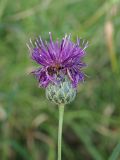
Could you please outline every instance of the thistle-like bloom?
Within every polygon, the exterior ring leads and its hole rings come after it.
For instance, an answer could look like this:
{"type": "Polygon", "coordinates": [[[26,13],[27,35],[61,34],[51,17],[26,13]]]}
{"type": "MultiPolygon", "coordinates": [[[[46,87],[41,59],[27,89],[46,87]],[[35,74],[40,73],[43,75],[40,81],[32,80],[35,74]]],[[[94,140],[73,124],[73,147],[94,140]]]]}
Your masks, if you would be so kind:
{"type": "Polygon", "coordinates": [[[85,81],[84,80],[84,73],[82,72],[82,68],[86,66],[86,65],[82,60],[85,55],[85,49],[86,49],[88,45],[87,44],[89,43],[84,43],[84,41],[81,42],[80,39],[77,38],[76,44],[71,41],[71,39],[70,35],[65,35],[61,41],[56,40],[55,43],[52,39],[52,36],[50,32],[50,41],[48,42],[43,42],[40,36],[33,44],[31,40],[30,41],[30,45],[28,45],[28,47],[30,51],[32,59],[37,62],[40,66],[39,68],[32,72],[38,80],[39,84],[39,86],[45,87],[45,88],[50,84],[58,84],[65,79],[66,76],[70,81],[74,89],[75,88],[76,88],[79,82],[85,81]]]}

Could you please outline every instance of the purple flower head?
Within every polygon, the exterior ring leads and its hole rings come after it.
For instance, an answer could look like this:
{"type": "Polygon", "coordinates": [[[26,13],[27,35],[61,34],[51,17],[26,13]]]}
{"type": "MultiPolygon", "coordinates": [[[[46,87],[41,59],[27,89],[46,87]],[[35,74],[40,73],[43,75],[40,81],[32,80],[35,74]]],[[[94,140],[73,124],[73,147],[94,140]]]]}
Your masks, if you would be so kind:
{"type": "Polygon", "coordinates": [[[32,59],[37,62],[40,66],[39,68],[32,72],[38,80],[39,82],[39,86],[46,87],[49,85],[47,84],[53,83],[57,84],[58,83],[66,77],[68,77],[71,82],[73,85],[73,87],[77,87],[78,83],[84,81],[84,73],[82,72],[82,68],[86,66],[86,64],[82,62],[82,59],[85,55],[85,49],[87,48],[88,44],[89,43],[84,43],[84,40],[82,43],[82,48],[80,45],[81,40],[77,38],[76,44],[71,41],[71,39],[70,35],[65,35],[61,41],[56,40],[55,43],[52,39],[52,36],[50,32],[50,41],[48,42],[43,42],[40,36],[37,40],[36,38],[34,45],[30,39],[30,45],[28,45],[28,47],[30,51],[32,59]]]}

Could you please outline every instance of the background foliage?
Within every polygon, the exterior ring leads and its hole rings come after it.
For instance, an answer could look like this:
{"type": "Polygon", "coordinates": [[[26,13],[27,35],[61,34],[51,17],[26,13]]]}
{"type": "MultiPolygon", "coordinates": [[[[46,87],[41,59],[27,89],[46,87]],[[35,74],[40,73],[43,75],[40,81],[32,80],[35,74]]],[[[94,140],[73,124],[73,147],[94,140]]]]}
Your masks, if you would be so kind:
{"type": "Polygon", "coordinates": [[[36,65],[30,60],[26,44],[29,40],[30,36],[33,40],[39,33],[44,39],[48,39],[48,32],[51,31],[54,39],[63,37],[65,33],[71,33],[74,41],[77,35],[89,41],[89,46],[87,50],[87,54],[85,61],[89,66],[84,70],[88,76],[85,83],[79,86],[77,98],[72,104],[66,106],[65,115],[63,137],[63,160],[119,160],[120,144],[120,74],[120,11],[119,0],[66,0],[62,1],[56,0],[19,0],[1,0],[0,3],[0,160],[56,160],[56,154],[57,131],[58,119],[58,107],[48,102],[45,97],[44,90],[37,87],[37,83],[33,76],[29,75],[30,72],[36,65]]]}

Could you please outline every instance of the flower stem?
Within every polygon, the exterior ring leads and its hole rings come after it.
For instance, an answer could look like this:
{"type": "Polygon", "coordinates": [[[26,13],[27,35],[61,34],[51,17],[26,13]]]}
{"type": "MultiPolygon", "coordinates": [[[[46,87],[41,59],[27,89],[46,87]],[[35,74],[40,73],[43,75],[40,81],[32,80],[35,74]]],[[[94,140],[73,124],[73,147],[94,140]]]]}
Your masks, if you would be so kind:
{"type": "Polygon", "coordinates": [[[63,122],[64,110],[64,106],[62,103],[59,107],[59,121],[58,134],[58,160],[61,160],[61,151],[62,137],[62,130],[63,122]]]}

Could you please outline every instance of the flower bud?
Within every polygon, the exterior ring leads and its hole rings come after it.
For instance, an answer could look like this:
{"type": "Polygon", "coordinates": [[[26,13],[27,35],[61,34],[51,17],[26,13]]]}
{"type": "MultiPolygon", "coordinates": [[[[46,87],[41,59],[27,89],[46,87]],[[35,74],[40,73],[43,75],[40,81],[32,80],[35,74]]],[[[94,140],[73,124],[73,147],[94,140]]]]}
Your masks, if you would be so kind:
{"type": "Polygon", "coordinates": [[[65,77],[64,81],[61,81],[57,84],[50,83],[46,88],[46,95],[47,99],[55,103],[56,104],[60,105],[61,104],[67,104],[71,102],[75,99],[76,93],[76,88],[73,88],[73,86],[71,82],[71,81],[66,78],[65,77]]]}

